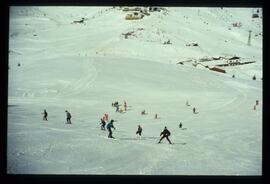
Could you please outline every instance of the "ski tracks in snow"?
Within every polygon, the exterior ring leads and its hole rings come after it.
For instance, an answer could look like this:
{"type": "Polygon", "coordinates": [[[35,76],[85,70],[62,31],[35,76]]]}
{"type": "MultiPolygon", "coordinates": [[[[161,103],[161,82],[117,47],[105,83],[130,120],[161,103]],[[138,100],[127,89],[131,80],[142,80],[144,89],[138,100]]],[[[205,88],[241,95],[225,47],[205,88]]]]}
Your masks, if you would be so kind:
{"type": "MultiPolygon", "coordinates": [[[[247,108],[246,103],[248,103],[248,100],[249,98],[247,94],[247,90],[242,89],[241,87],[229,85],[228,87],[230,87],[232,92],[230,95],[231,95],[231,99],[225,102],[217,103],[218,104],[211,106],[213,107],[207,107],[206,110],[209,111],[218,111],[223,113],[232,112],[233,112],[240,108],[247,108]]],[[[225,84],[226,86],[226,82],[222,82],[225,84]]]]}
{"type": "Polygon", "coordinates": [[[82,59],[82,67],[83,71],[78,80],[76,80],[68,85],[61,94],[62,97],[66,97],[70,96],[77,95],[83,92],[87,92],[93,87],[94,83],[95,80],[98,75],[98,73],[96,67],[95,68],[93,59],[88,60],[84,59],[82,59]]]}

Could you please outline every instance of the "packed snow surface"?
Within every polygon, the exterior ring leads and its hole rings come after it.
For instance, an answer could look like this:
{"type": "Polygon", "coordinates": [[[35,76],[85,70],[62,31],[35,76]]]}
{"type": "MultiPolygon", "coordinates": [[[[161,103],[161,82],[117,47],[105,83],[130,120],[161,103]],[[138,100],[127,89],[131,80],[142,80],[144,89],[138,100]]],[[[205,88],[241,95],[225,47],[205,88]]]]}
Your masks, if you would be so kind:
{"type": "Polygon", "coordinates": [[[149,12],[151,14],[138,20],[124,20],[127,13],[118,7],[10,7],[8,125],[7,172],[17,174],[57,174],[178,175],[262,175],[262,13],[260,8],[166,8],[165,10],[149,12]],[[215,72],[202,67],[195,67],[190,63],[179,65],[179,61],[219,56],[226,57],[238,56],[244,61],[256,61],[250,64],[224,67],[225,73],[215,72]],[[115,119],[113,135],[116,139],[107,138],[109,132],[100,130],[100,120],[105,113],[109,114],[109,120],[115,119]],[[174,144],[170,145],[165,138],[159,145],[160,133],[166,125],[171,133],[170,139],[174,144]],[[122,105],[127,101],[127,110],[122,113],[116,112],[111,104],[117,100],[122,105]],[[72,124],[66,124],[65,109],[72,113],[72,124]],[[139,124],[143,127],[142,138],[137,138],[135,133],[139,124]],[[42,113],[45,108],[48,113],[48,121],[42,121],[42,113]],[[253,13],[258,13],[259,18],[252,18],[253,13]],[[248,45],[249,30],[251,32],[250,45],[248,45]],[[186,46],[196,42],[199,46],[186,46]],[[235,28],[232,23],[242,23],[235,28]],[[193,115],[192,108],[196,108],[197,113],[193,115]],[[140,115],[145,108],[147,115],[140,115]],[[180,130],[178,126],[180,122],[184,125],[180,130]],[[83,23],[73,23],[83,19],[83,23]],[[170,39],[171,44],[163,44],[170,39]],[[255,74],[257,80],[251,80],[255,74]],[[186,107],[186,100],[191,105],[186,107]],[[158,114],[158,120],[153,117],[158,114]],[[131,33],[125,38],[126,33],[131,33]],[[255,105],[257,99],[259,104],[255,105]]]}

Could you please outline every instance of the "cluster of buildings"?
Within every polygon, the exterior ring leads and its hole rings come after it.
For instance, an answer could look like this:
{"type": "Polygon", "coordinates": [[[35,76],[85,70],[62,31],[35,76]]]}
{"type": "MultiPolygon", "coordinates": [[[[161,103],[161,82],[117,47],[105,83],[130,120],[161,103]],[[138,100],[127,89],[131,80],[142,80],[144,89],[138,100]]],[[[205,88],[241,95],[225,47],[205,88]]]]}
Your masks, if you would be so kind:
{"type": "Polygon", "coordinates": [[[167,10],[165,9],[167,8],[159,7],[121,7],[122,11],[127,12],[129,13],[125,16],[126,21],[127,20],[134,20],[141,19],[145,16],[150,16],[150,13],[153,12],[159,12],[167,10]]]}

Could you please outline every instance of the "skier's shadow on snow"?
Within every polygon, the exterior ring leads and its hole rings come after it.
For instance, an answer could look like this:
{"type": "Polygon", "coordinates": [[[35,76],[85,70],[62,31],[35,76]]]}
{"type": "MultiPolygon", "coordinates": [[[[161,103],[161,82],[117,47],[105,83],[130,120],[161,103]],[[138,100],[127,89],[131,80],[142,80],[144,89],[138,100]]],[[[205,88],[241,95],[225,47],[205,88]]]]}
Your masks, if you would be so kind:
{"type": "Polygon", "coordinates": [[[127,137],[123,138],[119,138],[119,140],[133,140],[137,141],[142,140],[157,139],[159,138],[157,137],[148,137],[134,138],[130,138],[127,137]]]}
{"type": "Polygon", "coordinates": [[[172,143],[174,144],[180,145],[184,145],[188,144],[184,142],[182,143],[172,143]]]}
{"type": "Polygon", "coordinates": [[[137,138],[119,138],[119,140],[136,140],[136,141],[141,139],[137,138]]]}
{"type": "Polygon", "coordinates": [[[143,113],[145,114],[141,114],[142,116],[147,115],[149,114],[147,113],[143,113]]]}
{"type": "Polygon", "coordinates": [[[121,114],[127,113],[124,111],[117,111],[121,114]]]}
{"type": "Polygon", "coordinates": [[[142,137],[142,139],[159,139],[159,137],[142,137]]]}
{"type": "Polygon", "coordinates": [[[127,106],[127,110],[133,110],[132,106],[127,106]]]}

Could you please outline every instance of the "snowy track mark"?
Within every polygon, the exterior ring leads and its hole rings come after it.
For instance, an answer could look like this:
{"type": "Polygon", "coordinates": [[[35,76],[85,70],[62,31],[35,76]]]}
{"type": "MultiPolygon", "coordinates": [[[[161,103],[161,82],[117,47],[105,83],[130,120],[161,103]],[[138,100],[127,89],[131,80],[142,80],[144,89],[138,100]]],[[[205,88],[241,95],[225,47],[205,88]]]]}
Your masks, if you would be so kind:
{"type": "Polygon", "coordinates": [[[83,73],[82,73],[81,77],[77,80],[68,85],[68,86],[61,94],[62,97],[66,97],[70,96],[77,95],[83,92],[89,92],[89,90],[94,84],[94,82],[98,74],[97,70],[94,65],[94,61],[92,60],[87,60],[83,59],[82,62],[83,73]]]}

